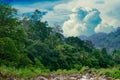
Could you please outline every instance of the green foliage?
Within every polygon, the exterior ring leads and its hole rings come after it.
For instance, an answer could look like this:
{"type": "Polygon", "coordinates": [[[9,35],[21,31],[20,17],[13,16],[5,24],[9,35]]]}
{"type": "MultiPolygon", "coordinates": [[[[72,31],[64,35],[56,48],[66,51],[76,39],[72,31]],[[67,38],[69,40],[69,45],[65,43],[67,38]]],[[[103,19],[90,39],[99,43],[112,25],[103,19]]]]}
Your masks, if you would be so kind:
{"type": "Polygon", "coordinates": [[[77,71],[80,71],[82,69],[82,65],[81,64],[77,65],[79,64],[75,64],[74,67],[77,71]]]}
{"type": "Polygon", "coordinates": [[[33,67],[28,67],[16,69],[17,68],[12,67],[0,66],[0,70],[1,76],[0,78],[1,80],[6,80],[8,76],[8,79],[10,77],[22,79],[22,78],[26,78],[28,80],[27,78],[30,78],[35,77],[40,74],[43,75],[49,74],[50,73],[49,69],[44,69],[33,67]],[[3,78],[4,79],[2,79],[2,78],[3,78]]]}
{"type": "MultiPolygon", "coordinates": [[[[111,77],[115,79],[120,79],[120,71],[119,67],[114,67],[116,68],[104,70],[104,72],[103,72],[107,77],[111,77]]],[[[102,71],[103,71],[103,70],[102,69],[102,71]]]]}
{"type": "Polygon", "coordinates": [[[112,55],[113,60],[118,64],[120,64],[120,51],[115,50],[112,55]]]}
{"type": "MultiPolygon", "coordinates": [[[[120,51],[114,51],[113,55],[108,54],[105,48],[101,50],[97,49],[94,48],[93,44],[89,41],[84,41],[80,39],[77,37],[68,37],[66,38],[61,34],[62,32],[58,25],[54,28],[48,26],[47,22],[43,22],[41,21],[42,15],[41,17],[41,12],[37,10],[30,16],[29,17],[25,16],[21,21],[16,18],[15,19],[16,10],[10,6],[4,3],[3,3],[1,4],[0,5],[0,62],[0,66],[6,65],[4,66],[6,66],[18,68],[18,73],[20,76],[24,76],[35,75],[39,73],[37,70],[41,71],[40,74],[43,71],[47,72],[52,71],[61,71],[66,72],[66,70],[73,70],[82,71],[82,66],[87,66],[91,68],[107,68],[112,67],[115,65],[120,64],[120,51]],[[25,72],[22,71],[25,70],[25,72]],[[26,68],[28,67],[29,69],[26,68]],[[23,70],[20,69],[22,68],[23,70]]],[[[106,72],[105,74],[112,77],[119,78],[119,71],[114,71],[113,73],[109,72],[106,72]]],[[[17,73],[16,69],[14,73],[17,73]]]]}
{"type": "Polygon", "coordinates": [[[113,77],[116,79],[120,79],[120,69],[119,71],[115,71],[113,74],[113,77]]]}
{"type": "Polygon", "coordinates": [[[47,38],[49,36],[52,31],[52,28],[48,27],[48,25],[46,21],[45,22],[41,22],[41,17],[42,19],[41,12],[39,10],[35,10],[35,12],[30,16],[25,15],[23,18],[23,20],[21,20],[21,27],[22,25],[25,30],[28,36],[27,37],[33,40],[39,40],[44,41],[46,37],[47,38]]]}
{"type": "Polygon", "coordinates": [[[32,62],[26,55],[22,54],[20,55],[19,56],[19,60],[18,67],[24,68],[25,67],[31,67],[32,66],[32,62]]]}
{"type": "Polygon", "coordinates": [[[0,26],[4,26],[3,27],[6,25],[9,26],[13,27],[11,26],[16,26],[17,22],[16,21],[17,19],[13,17],[17,14],[17,10],[13,8],[9,5],[5,3],[0,0],[0,26]]]}
{"type": "Polygon", "coordinates": [[[0,58],[1,64],[5,64],[9,66],[10,65],[15,65],[13,66],[17,65],[18,61],[18,53],[17,55],[18,51],[13,40],[8,37],[5,38],[0,38],[0,58]]]}

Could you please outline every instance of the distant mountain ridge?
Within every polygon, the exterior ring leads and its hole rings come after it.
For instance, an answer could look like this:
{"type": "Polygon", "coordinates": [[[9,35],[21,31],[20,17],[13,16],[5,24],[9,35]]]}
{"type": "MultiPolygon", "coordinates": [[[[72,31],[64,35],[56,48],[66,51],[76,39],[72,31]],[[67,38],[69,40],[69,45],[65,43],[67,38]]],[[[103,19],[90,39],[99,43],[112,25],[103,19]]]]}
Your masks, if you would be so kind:
{"type": "Polygon", "coordinates": [[[108,33],[110,34],[104,33],[97,33],[93,35],[88,37],[84,36],[80,36],[79,38],[81,38],[83,40],[88,40],[92,41],[92,42],[95,46],[97,48],[102,49],[100,48],[105,48],[109,51],[107,52],[111,52],[115,50],[120,50],[120,28],[119,26],[115,32],[108,33]]]}

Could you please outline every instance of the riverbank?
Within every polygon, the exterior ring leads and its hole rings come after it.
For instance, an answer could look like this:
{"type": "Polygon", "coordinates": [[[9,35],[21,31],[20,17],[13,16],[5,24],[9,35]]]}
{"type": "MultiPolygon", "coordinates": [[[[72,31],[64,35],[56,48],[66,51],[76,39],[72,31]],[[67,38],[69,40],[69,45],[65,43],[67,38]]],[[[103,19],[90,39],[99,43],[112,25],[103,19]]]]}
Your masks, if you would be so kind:
{"type": "Polygon", "coordinates": [[[52,71],[52,72],[46,69],[32,68],[24,68],[22,69],[10,68],[3,66],[5,67],[0,67],[0,80],[120,80],[120,68],[118,67],[111,68],[107,69],[97,69],[91,68],[91,69],[87,67],[84,67],[80,70],[79,71],[75,69],[69,70],[62,70],[52,71]]]}
{"type": "Polygon", "coordinates": [[[18,78],[10,77],[10,76],[5,78],[1,78],[0,80],[120,80],[120,79],[114,79],[111,77],[107,77],[104,75],[99,76],[101,77],[96,77],[96,75],[94,74],[88,74],[84,75],[75,73],[71,74],[67,75],[69,74],[51,74],[44,76],[46,75],[39,75],[33,78],[18,78]]]}

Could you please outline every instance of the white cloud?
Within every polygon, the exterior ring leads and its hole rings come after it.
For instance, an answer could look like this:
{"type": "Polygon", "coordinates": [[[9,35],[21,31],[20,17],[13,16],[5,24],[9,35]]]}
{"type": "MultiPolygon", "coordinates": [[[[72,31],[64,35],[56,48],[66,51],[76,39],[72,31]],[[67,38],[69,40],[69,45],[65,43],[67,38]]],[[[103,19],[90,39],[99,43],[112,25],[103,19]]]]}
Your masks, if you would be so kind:
{"type": "Polygon", "coordinates": [[[63,23],[63,30],[65,35],[68,36],[73,36],[86,35],[90,35],[95,33],[96,32],[105,32],[107,33],[112,31],[119,26],[120,26],[120,14],[119,16],[120,10],[120,4],[119,6],[120,0],[113,0],[115,1],[107,0],[71,0],[67,3],[65,3],[54,6],[54,10],[50,12],[48,12],[48,13],[45,17],[46,19],[44,20],[48,20],[47,19],[46,17],[50,17],[49,18],[48,22],[52,20],[52,19],[56,19],[54,21],[50,22],[51,24],[55,22],[60,22],[62,19],[63,23]],[[86,11],[84,10],[78,11],[74,11],[79,8],[81,8],[79,7],[86,8],[86,11]],[[65,13],[69,12],[68,14],[62,15],[65,12],[65,13]],[[60,12],[59,10],[63,10],[64,12],[60,12]],[[96,9],[94,12],[93,9],[96,9]],[[51,15],[50,13],[52,13],[52,17],[51,15]],[[108,24],[110,25],[105,25],[108,24]],[[87,13],[85,12],[87,11],[87,13]],[[69,20],[66,20],[67,19],[69,20]],[[83,19],[85,20],[82,20],[83,19]],[[106,26],[108,27],[105,27],[106,26]]]}
{"type": "Polygon", "coordinates": [[[48,21],[49,24],[52,25],[56,23],[61,25],[63,26],[64,34],[67,36],[72,36],[87,35],[91,35],[95,33],[96,32],[104,32],[108,33],[112,31],[118,27],[119,25],[120,27],[120,4],[119,6],[120,0],[86,0],[62,0],[59,2],[55,3],[53,2],[37,3],[30,5],[32,4],[25,6],[27,5],[16,5],[14,6],[21,10],[21,12],[30,12],[35,10],[36,8],[42,11],[46,11],[48,12],[47,14],[43,16],[43,21],[48,21]],[[52,8],[52,10],[47,10],[50,8],[52,8]],[[84,9],[81,9],[82,8],[84,9]]]}
{"type": "Polygon", "coordinates": [[[48,15],[47,13],[44,17],[43,15],[44,18],[41,20],[45,21],[49,21],[47,22],[52,26],[57,23],[57,24],[61,24],[60,25],[64,23],[64,21],[68,19],[70,17],[66,16],[71,13],[68,11],[63,10],[61,9],[59,10],[54,8],[54,6],[65,3],[71,0],[59,0],[57,1],[49,1],[41,2],[26,4],[21,4],[23,3],[18,4],[14,4],[13,7],[17,9],[18,9],[19,14],[21,14],[35,11],[37,9],[44,12],[48,12],[48,15]]]}
{"type": "Polygon", "coordinates": [[[48,21],[49,25],[52,26],[55,24],[59,24],[60,25],[64,23],[64,21],[65,21],[70,18],[69,17],[68,15],[71,13],[69,11],[59,10],[54,10],[52,11],[47,11],[49,12],[45,15],[44,15],[42,20],[44,21],[48,21]]]}
{"type": "Polygon", "coordinates": [[[113,28],[114,27],[107,24],[99,24],[95,29],[96,34],[97,33],[100,32],[109,33],[115,31],[115,29],[113,28]]]}
{"type": "Polygon", "coordinates": [[[96,9],[89,10],[82,8],[77,8],[72,11],[74,12],[71,16],[70,14],[70,19],[64,23],[62,29],[63,27],[63,31],[66,37],[67,36],[71,36],[86,35],[88,36],[94,34],[94,29],[101,21],[101,19],[99,15],[101,13],[96,9]]]}

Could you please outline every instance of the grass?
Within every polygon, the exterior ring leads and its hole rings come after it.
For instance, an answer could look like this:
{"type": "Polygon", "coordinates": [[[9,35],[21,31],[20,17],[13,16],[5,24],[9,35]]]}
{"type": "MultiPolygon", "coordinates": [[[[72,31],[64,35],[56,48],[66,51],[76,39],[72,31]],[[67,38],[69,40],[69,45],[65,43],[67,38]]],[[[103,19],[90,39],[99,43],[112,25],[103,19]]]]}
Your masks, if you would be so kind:
{"type": "Polygon", "coordinates": [[[43,75],[56,74],[69,74],[76,73],[83,74],[84,75],[88,73],[84,71],[86,70],[84,69],[89,69],[89,70],[96,73],[96,77],[98,77],[102,74],[108,76],[106,77],[111,77],[115,79],[120,79],[120,67],[109,68],[105,69],[102,68],[100,69],[91,68],[90,70],[89,67],[82,67],[82,69],[78,71],[79,70],[74,69],[70,70],[62,70],[60,69],[56,71],[50,72],[50,70],[48,69],[42,69],[33,67],[27,68],[28,67],[24,68],[17,69],[13,67],[0,66],[0,75],[1,73],[3,78],[9,77],[18,78],[31,78],[35,77],[39,75],[43,75]]]}
{"type": "Polygon", "coordinates": [[[12,77],[17,78],[15,77],[20,78],[25,78],[34,77],[38,75],[46,75],[50,73],[51,72],[47,69],[33,68],[34,67],[28,68],[23,68],[17,69],[13,67],[11,67],[1,66],[0,69],[0,73],[1,73],[3,77],[12,77]]]}
{"type": "Polygon", "coordinates": [[[105,75],[107,77],[111,77],[115,79],[120,79],[120,67],[116,66],[118,67],[109,68],[105,69],[103,68],[95,70],[97,71],[96,77],[99,77],[101,75],[105,75]]]}

